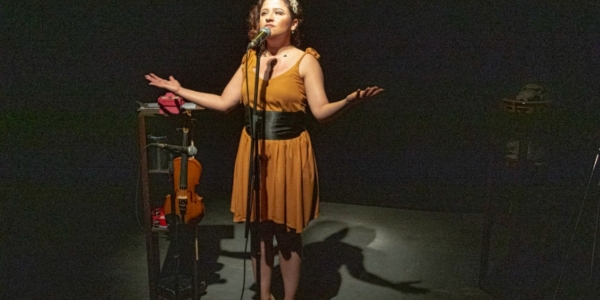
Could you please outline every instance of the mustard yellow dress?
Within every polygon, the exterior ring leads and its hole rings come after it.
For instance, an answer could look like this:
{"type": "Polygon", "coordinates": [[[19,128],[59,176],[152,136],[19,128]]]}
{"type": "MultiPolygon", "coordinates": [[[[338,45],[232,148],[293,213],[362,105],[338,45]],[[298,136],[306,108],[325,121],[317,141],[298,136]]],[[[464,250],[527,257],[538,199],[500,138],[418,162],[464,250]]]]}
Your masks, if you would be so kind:
{"type": "MultiPolygon", "coordinates": [[[[301,233],[311,220],[317,217],[319,213],[319,193],[317,168],[309,133],[305,130],[298,136],[290,139],[278,140],[260,140],[258,146],[261,157],[261,188],[260,192],[261,204],[261,221],[267,220],[287,226],[289,230],[301,233]]],[[[259,110],[282,112],[303,112],[305,117],[307,103],[304,82],[299,73],[300,62],[306,54],[319,58],[319,54],[313,48],[308,48],[298,61],[287,71],[282,74],[267,80],[259,79],[259,97],[258,106],[259,110]]],[[[233,215],[234,222],[245,222],[247,206],[250,155],[252,140],[244,128],[241,134],[235,165],[233,181],[231,208],[233,215]]],[[[247,94],[252,99],[254,95],[256,56],[252,49],[248,57],[248,79],[249,93],[247,93],[245,77],[242,87],[242,101],[245,106],[254,106],[253,100],[249,103],[247,94]]],[[[242,61],[243,72],[246,77],[246,55],[242,61]]],[[[254,207],[251,215],[254,221],[254,207]]]]}

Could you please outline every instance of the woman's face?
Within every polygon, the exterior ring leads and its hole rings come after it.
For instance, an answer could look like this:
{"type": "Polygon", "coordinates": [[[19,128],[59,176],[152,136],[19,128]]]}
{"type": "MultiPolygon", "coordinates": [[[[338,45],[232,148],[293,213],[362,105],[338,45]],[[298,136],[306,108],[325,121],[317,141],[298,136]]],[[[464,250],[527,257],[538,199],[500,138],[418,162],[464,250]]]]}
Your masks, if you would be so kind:
{"type": "Polygon", "coordinates": [[[265,0],[260,10],[260,21],[259,28],[268,27],[271,31],[271,36],[274,36],[287,34],[291,34],[291,31],[296,29],[297,24],[297,20],[292,18],[292,14],[283,0],[265,0]]]}

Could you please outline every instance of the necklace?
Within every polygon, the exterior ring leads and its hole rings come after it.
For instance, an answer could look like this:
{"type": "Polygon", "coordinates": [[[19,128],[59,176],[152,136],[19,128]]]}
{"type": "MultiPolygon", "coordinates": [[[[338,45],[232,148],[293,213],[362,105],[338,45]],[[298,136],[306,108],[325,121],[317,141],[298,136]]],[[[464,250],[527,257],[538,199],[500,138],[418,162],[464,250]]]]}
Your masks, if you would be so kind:
{"type": "MultiPolygon", "coordinates": [[[[264,57],[276,57],[279,55],[270,55],[268,56],[266,55],[271,53],[267,50],[265,50],[264,55],[264,57]]],[[[287,57],[287,55],[291,49],[292,48],[288,49],[286,49],[288,50],[284,52],[286,53],[283,53],[282,57],[287,57]]]]}

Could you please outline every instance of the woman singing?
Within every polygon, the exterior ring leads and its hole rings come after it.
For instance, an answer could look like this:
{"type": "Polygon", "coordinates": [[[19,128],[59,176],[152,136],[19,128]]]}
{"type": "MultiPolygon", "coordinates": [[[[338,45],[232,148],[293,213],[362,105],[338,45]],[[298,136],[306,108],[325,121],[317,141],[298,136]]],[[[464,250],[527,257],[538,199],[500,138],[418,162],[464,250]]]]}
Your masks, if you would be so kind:
{"type": "MultiPolygon", "coordinates": [[[[245,54],[239,67],[220,96],[183,88],[171,75],[168,80],[151,73],[145,76],[151,85],[168,90],[207,109],[229,112],[240,104],[245,106],[247,111],[255,106],[253,98],[255,86],[257,52],[260,57],[257,110],[263,114],[265,128],[261,134],[258,149],[261,158],[260,185],[261,210],[260,215],[261,252],[260,263],[261,299],[271,299],[271,276],[274,263],[274,237],[279,248],[279,261],[284,283],[285,299],[295,299],[300,279],[302,255],[301,233],[311,220],[317,217],[319,212],[319,198],[317,168],[309,133],[304,128],[307,106],[319,122],[329,121],[349,107],[381,93],[383,89],[375,86],[356,90],[340,101],[329,102],[325,92],[323,74],[318,60],[320,55],[310,47],[304,51],[299,49],[299,30],[303,16],[302,9],[297,0],[260,0],[250,11],[248,36],[252,38],[263,28],[269,28],[270,34],[265,43],[245,54]]],[[[252,140],[249,134],[249,125],[242,129],[236,160],[233,181],[231,209],[235,223],[246,221],[250,159],[252,140]]],[[[256,276],[256,254],[253,250],[252,258],[256,276]]]]}

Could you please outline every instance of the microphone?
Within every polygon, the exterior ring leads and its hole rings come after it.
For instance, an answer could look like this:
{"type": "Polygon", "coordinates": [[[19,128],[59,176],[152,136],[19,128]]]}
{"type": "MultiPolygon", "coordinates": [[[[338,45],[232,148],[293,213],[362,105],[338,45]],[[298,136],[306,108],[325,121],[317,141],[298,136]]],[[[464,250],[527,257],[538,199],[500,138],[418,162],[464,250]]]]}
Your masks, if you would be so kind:
{"type": "Polygon", "coordinates": [[[269,28],[267,27],[263,27],[259,32],[251,41],[248,45],[247,49],[255,48],[256,46],[260,44],[270,36],[271,32],[269,28]]]}
{"type": "Polygon", "coordinates": [[[196,147],[192,145],[188,146],[179,146],[160,143],[152,143],[147,145],[170,150],[176,152],[180,152],[185,153],[189,156],[193,156],[197,154],[197,149],[196,147]]]}

